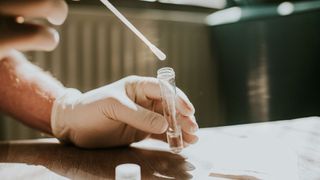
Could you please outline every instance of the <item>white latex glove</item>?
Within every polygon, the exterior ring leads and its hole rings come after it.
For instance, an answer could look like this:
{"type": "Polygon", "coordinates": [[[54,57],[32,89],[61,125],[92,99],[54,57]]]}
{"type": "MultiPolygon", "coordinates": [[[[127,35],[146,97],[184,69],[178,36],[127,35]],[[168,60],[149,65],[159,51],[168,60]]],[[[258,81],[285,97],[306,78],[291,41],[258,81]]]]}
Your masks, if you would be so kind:
{"type": "MultiPolygon", "coordinates": [[[[162,110],[160,89],[157,78],[145,77],[129,76],[114,83],[88,92],[83,94],[79,91],[75,89],[67,89],[65,94],[61,97],[57,98],[53,106],[51,120],[52,132],[59,140],[71,142],[80,147],[89,148],[109,147],[127,145],[133,142],[139,141],[153,134],[162,134],[168,129],[168,124],[166,120],[162,115],[162,110]]],[[[177,89],[177,110],[180,115],[179,119],[183,132],[184,140],[186,144],[194,143],[199,139],[193,133],[199,128],[193,115],[195,109],[186,96],[181,90],[177,89]]],[[[157,136],[159,139],[164,137],[157,136]]]]}

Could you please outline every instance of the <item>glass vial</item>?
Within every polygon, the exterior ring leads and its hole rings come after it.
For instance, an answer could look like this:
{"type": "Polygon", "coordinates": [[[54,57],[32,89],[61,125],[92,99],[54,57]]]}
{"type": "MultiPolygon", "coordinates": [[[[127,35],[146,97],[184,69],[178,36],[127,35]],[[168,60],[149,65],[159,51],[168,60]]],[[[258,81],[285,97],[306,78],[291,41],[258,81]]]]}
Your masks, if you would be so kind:
{"type": "Polygon", "coordinates": [[[167,138],[168,143],[172,152],[174,153],[178,153],[182,151],[183,147],[183,142],[181,128],[178,122],[177,121],[177,116],[175,102],[176,104],[176,94],[175,77],[175,73],[173,69],[169,67],[165,67],[160,69],[157,71],[157,78],[159,82],[161,90],[162,103],[163,109],[163,113],[165,117],[168,122],[169,126],[166,132],[167,138]]]}

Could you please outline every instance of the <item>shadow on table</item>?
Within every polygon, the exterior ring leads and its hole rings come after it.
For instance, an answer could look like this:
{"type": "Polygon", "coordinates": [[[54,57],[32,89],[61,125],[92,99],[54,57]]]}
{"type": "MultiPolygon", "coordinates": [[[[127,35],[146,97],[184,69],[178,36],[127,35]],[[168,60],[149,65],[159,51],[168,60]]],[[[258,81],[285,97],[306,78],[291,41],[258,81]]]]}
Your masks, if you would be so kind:
{"type": "Polygon", "coordinates": [[[65,177],[75,179],[113,179],[115,176],[115,167],[120,164],[127,163],[135,163],[141,165],[142,179],[189,179],[193,176],[187,172],[196,169],[191,163],[187,162],[185,158],[179,155],[164,151],[152,150],[148,150],[139,148],[129,147],[106,149],[91,150],[81,149],[71,146],[67,146],[56,143],[12,143],[10,144],[0,144],[0,162],[13,163],[25,163],[31,165],[41,165],[58,174],[65,177]]]}

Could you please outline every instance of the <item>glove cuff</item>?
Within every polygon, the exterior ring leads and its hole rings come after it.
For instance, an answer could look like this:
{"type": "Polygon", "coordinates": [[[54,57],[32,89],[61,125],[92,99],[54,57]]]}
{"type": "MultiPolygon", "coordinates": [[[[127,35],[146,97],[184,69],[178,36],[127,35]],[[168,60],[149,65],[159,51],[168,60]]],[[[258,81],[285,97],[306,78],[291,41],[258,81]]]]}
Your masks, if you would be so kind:
{"type": "Polygon", "coordinates": [[[65,92],[61,96],[56,99],[53,105],[51,115],[51,127],[53,135],[61,141],[64,142],[69,142],[70,132],[69,120],[71,120],[72,116],[72,112],[79,99],[82,94],[79,90],[71,88],[69,88],[65,90],[65,92]]]}

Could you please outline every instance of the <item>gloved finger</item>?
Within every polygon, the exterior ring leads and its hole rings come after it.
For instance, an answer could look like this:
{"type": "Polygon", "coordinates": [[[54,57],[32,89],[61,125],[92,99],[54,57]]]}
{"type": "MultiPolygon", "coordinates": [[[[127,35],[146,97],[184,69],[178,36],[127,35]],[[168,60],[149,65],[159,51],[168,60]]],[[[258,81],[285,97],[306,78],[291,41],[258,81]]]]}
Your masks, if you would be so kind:
{"type": "Polygon", "coordinates": [[[186,116],[190,116],[194,115],[195,111],[195,109],[193,105],[188,98],[184,92],[178,88],[176,89],[177,95],[177,101],[176,105],[178,110],[182,115],[186,116]]]}
{"type": "Polygon", "coordinates": [[[117,102],[119,103],[114,103],[115,105],[113,110],[115,113],[115,117],[119,120],[133,127],[143,131],[146,132],[154,134],[159,134],[163,133],[167,130],[168,126],[168,123],[165,118],[161,115],[157,113],[147,109],[139,105],[135,104],[134,106],[121,103],[117,102]]]}
{"type": "Polygon", "coordinates": [[[195,133],[199,128],[194,116],[188,116],[178,115],[178,118],[177,119],[179,123],[181,126],[182,130],[191,134],[195,133]]]}
{"type": "MultiPolygon", "coordinates": [[[[152,99],[160,100],[161,98],[161,92],[160,85],[157,79],[155,78],[147,77],[143,77],[138,83],[136,89],[138,91],[137,94],[145,95],[147,98],[152,99]]],[[[180,113],[186,116],[188,116],[193,115],[195,111],[193,106],[192,104],[185,94],[178,88],[176,88],[177,96],[176,107],[180,113]]]]}
{"type": "Polygon", "coordinates": [[[68,7],[65,1],[63,0],[12,0],[9,0],[5,1],[0,1],[0,12],[2,15],[13,16],[21,16],[31,18],[43,18],[47,19],[50,23],[57,25],[58,25],[62,24],[65,20],[67,16],[68,11],[68,7]]]}
{"type": "Polygon", "coordinates": [[[187,143],[188,144],[194,144],[198,141],[198,137],[196,135],[187,133],[188,132],[182,131],[182,133],[183,141],[187,143]]]}
{"type": "Polygon", "coordinates": [[[164,142],[167,142],[167,137],[165,133],[161,134],[151,134],[150,138],[156,139],[164,142]]]}
{"type": "Polygon", "coordinates": [[[5,25],[0,26],[0,51],[4,51],[8,50],[13,49],[24,51],[33,50],[42,50],[49,51],[54,49],[57,45],[59,41],[59,36],[57,31],[51,28],[39,25],[31,24],[21,24],[11,21],[7,20],[5,25]]]}
{"type": "Polygon", "coordinates": [[[136,92],[137,96],[144,96],[149,99],[154,100],[161,100],[161,95],[160,86],[158,81],[156,78],[148,77],[140,77],[136,86],[136,92]]]}
{"type": "Polygon", "coordinates": [[[162,101],[160,101],[156,100],[156,102],[155,100],[152,106],[151,110],[160,114],[163,115],[163,110],[162,101]]]}

